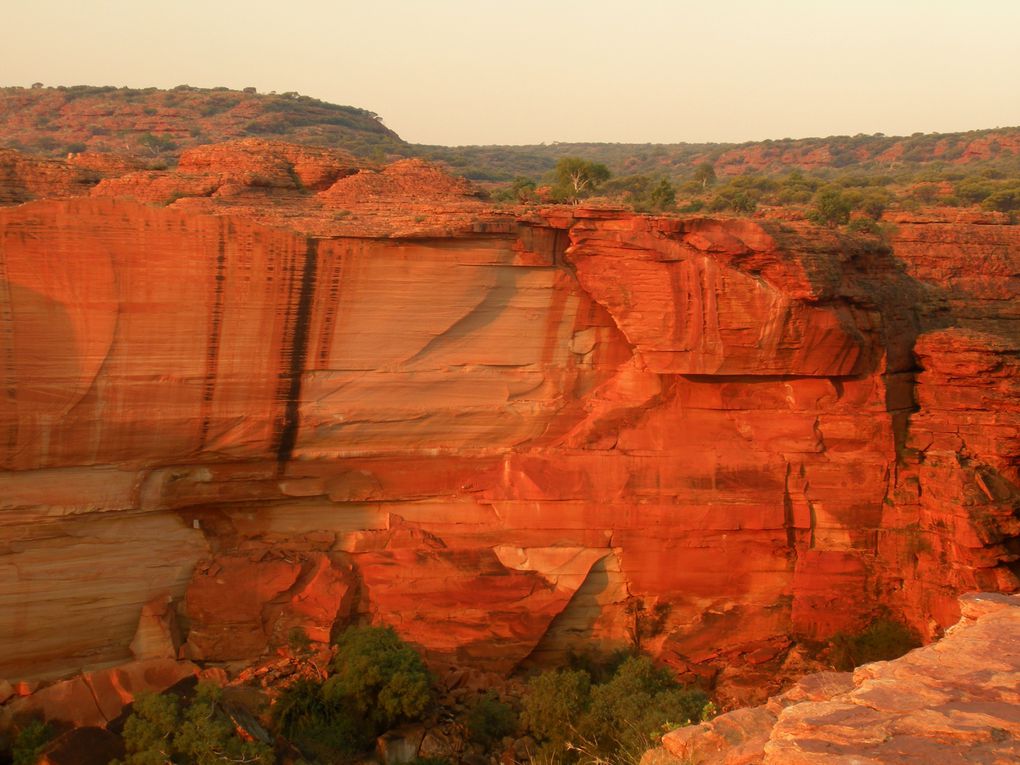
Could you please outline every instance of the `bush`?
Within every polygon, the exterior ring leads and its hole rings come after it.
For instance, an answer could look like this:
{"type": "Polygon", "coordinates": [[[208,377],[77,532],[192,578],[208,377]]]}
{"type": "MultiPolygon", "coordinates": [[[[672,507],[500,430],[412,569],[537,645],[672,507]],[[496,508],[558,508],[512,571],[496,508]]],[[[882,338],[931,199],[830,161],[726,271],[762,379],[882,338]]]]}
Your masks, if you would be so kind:
{"type": "Polygon", "coordinates": [[[271,747],[255,741],[244,741],[237,735],[235,723],[225,713],[221,705],[222,689],[212,683],[199,683],[195,698],[183,714],[183,720],[173,739],[175,747],[182,756],[182,762],[193,762],[199,765],[216,762],[242,762],[263,765],[270,765],[276,761],[271,747]]]}
{"type": "Polygon", "coordinates": [[[703,191],[715,183],[717,179],[713,164],[709,162],[702,162],[695,168],[692,181],[703,191]]]}
{"type": "Polygon", "coordinates": [[[54,734],[51,728],[40,720],[31,720],[21,729],[14,740],[11,752],[13,765],[35,765],[42,750],[52,738],[54,734]]]}
{"type": "Polygon", "coordinates": [[[706,718],[712,708],[703,691],[680,686],[667,670],[655,667],[650,658],[631,656],[621,663],[607,683],[592,685],[587,672],[562,670],[544,672],[530,681],[523,701],[522,724],[544,746],[543,751],[552,757],[567,750],[584,759],[606,762],[637,761],[645,750],[655,745],[665,731],[706,718]]]}
{"type": "Polygon", "coordinates": [[[604,164],[585,160],[578,157],[563,157],[557,162],[554,172],[555,185],[554,192],[557,199],[576,203],[581,196],[591,193],[610,178],[610,172],[604,164]]]}
{"type": "Polygon", "coordinates": [[[808,217],[815,223],[829,226],[844,225],[848,223],[853,206],[853,198],[838,187],[830,185],[818,190],[814,196],[814,210],[808,217]]]}
{"type": "Polygon", "coordinates": [[[661,212],[674,209],[676,200],[676,192],[672,184],[665,178],[654,178],[642,173],[614,178],[601,185],[599,193],[628,205],[638,212],[661,212]]]}
{"type": "Polygon", "coordinates": [[[882,234],[882,230],[878,223],[874,220],[869,218],[854,218],[848,225],[847,230],[853,232],[878,236],[882,234]]]}
{"type": "Polygon", "coordinates": [[[534,181],[528,178],[522,177],[516,177],[509,186],[502,187],[492,193],[492,198],[496,201],[519,203],[526,203],[536,201],[536,185],[534,181]]]}
{"type": "Polygon", "coordinates": [[[153,156],[157,157],[166,152],[172,151],[177,148],[177,144],[165,136],[161,136],[150,133],[145,133],[139,139],[139,143],[149,151],[153,156]]]}
{"type": "Polygon", "coordinates": [[[403,642],[391,627],[376,627],[366,626],[350,628],[343,633],[337,643],[338,651],[333,663],[334,675],[323,684],[323,696],[327,702],[347,705],[383,731],[400,722],[420,719],[434,702],[430,674],[421,658],[410,646],[403,642]]]}
{"type": "Polygon", "coordinates": [[[513,733],[517,725],[517,717],[512,707],[505,703],[501,702],[495,693],[490,691],[485,694],[473,704],[467,715],[465,720],[470,740],[488,748],[499,741],[504,737],[513,733]]]}
{"type": "Polygon", "coordinates": [[[631,649],[620,648],[609,652],[588,650],[580,652],[570,651],[567,656],[567,665],[570,669],[586,671],[594,684],[604,683],[610,680],[624,662],[633,654],[631,649]]]}
{"type": "Polygon", "coordinates": [[[995,191],[995,184],[981,178],[969,177],[960,181],[955,188],[955,192],[957,197],[966,202],[973,204],[978,204],[982,202],[995,191]]]}
{"type": "Polygon", "coordinates": [[[534,737],[541,742],[547,742],[557,747],[563,747],[574,725],[590,704],[591,680],[585,671],[555,670],[543,672],[529,681],[522,703],[521,722],[534,737]]]}
{"type": "Polygon", "coordinates": [[[854,205],[855,209],[859,209],[871,220],[876,221],[880,218],[892,200],[892,194],[886,190],[876,188],[866,190],[861,192],[854,205]]]}
{"type": "Polygon", "coordinates": [[[156,763],[173,762],[182,765],[207,765],[218,762],[244,762],[253,765],[271,765],[276,759],[270,746],[254,741],[244,741],[237,735],[234,723],[226,713],[222,703],[222,690],[212,683],[199,683],[193,701],[182,709],[180,701],[173,695],[140,694],[134,703],[132,712],[125,723],[123,734],[127,756],[123,761],[113,761],[112,765],[152,765],[156,763]]]}
{"type": "Polygon", "coordinates": [[[668,730],[702,720],[702,713],[709,701],[702,690],[681,687],[667,670],[655,667],[649,657],[630,657],[620,667],[610,681],[593,689],[590,708],[586,716],[585,727],[592,740],[598,742],[600,749],[608,754],[618,750],[637,751],[654,744],[661,735],[668,730]]]}
{"type": "Polygon", "coordinates": [[[888,617],[880,617],[872,622],[861,632],[854,634],[840,632],[833,636],[830,645],[830,655],[833,666],[839,671],[849,671],[860,665],[876,661],[892,660],[921,645],[918,635],[909,627],[888,617]]]}
{"type": "Polygon", "coordinates": [[[388,627],[356,627],[346,630],[337,642],[338,650],[333,664],[334,674],[324,682],[307,679],[299,679],[281,693],[272,710],[272,716],[278,730],[309,756],[328,761],[341,754],[352,755],[370,749],[377,736],[399,723],[419,719],[429,711],[433,702],[431,679],[421,658],[388,627]]]}
{"type": "Polygon", "coordinates": [[[661,212],[675,208],[676,198],[676,192],[672,185],[666,180],[662,179],[652,190],[649,198],[652,209],[661,212]]]}
{"type": "Polygon", "coordinates": [[[300,678],[281,692],[272,708],[272,717],[280,731],[288,738],[293,738],[304,729],[319,721],[328,720],[330,711],[321,694],[322,683],[306,678],[300,678]]]}
{"type": "Polygon", "coordinates": [[[996,191],[983,200],[982,205],[983,209],[1005,212],[1010,212],[1020,210],[1020,187],[1007,188],[996,191]]]}
{"type": "Polygon", "coordinates": [[[708,205],[709,210],[715,212],[727,210],[742,214],[751,214],[757,209],[757,198],[747,191],[729,189],[716,195],[708,205]]]}

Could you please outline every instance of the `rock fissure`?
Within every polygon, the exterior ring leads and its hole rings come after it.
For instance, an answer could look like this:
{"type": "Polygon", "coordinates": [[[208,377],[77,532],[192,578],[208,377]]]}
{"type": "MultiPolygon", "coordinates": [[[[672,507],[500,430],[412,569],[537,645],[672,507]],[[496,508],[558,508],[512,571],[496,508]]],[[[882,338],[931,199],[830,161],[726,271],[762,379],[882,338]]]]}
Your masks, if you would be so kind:
{"type": "Polygon", "coordinates": [[[299,279],[292,273],[291,282],[297,284],[297,294],[295,299],[293,285],[289,299],[292,304],[287,310],[281,346],[284,356],[280,365],[283,370],[277,390],[277,397],[283,409],[278,421],[274,426],[274,441],[272,449],[275,453],[280,472],[291,458],[297,440],[298,416],[301,388],[308,348],[312,302],[316,285],[318,241],[308,238],[299,279]]]}

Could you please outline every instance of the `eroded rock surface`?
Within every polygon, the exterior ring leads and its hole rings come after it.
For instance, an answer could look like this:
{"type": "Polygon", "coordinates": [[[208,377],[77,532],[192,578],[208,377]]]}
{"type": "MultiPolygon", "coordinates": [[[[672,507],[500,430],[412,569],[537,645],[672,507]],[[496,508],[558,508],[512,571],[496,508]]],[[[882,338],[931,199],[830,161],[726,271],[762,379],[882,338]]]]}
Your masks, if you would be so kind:
{"type": "MultiPolygon", "coordinates": [[[[1020,231],[994,222],[901,223],[892,245],[812,227],[721,218],[658,219],[607,209],[492,210],[434,167],[415,162],[366,173],[343,154],[252,141],[188,150],[174,173],[114,171],[88,195],[0,209],[0,465],[0,654],[0,678],[37,679],[174,651],[198,661],[252,661],[276,649],[298,628],[318,643],[355,617],[391,624],[437,663],[464,663],[499,671],[557,656],[579,642],[618,646],[633,639],[637,606],[666,615],[642,646],[682,672],[709,682],[746,665],[757,679],[776,674],[793,642],[859,626],[882,605],[892,606],[929,638],[957,620],[956,595],[971,588],[1016,590],[1017,528],[1016,288],[1020,231]],[[988,258],[990,279],[974,276],[980,258],[988,258]]],[[[741,687],[744,699],[775,689],[758,680],[741,687]]]]}
{"type": "Polygon", "coordinates": [[[924,762],[977,765],[1004,765],[1020,760],[1020,645],[1016,638],[1020,625],[1020,597],[994,594],[975,594],[962,597],[962,619],[939,641],[896,660],[864,665],[852,673],[811,674],[763,706],[739,709],[702,724],[681,729],[663,736],[662,749],[645,754],[645,765],[695,762],[701,765],[888,765],[924,762]]]}

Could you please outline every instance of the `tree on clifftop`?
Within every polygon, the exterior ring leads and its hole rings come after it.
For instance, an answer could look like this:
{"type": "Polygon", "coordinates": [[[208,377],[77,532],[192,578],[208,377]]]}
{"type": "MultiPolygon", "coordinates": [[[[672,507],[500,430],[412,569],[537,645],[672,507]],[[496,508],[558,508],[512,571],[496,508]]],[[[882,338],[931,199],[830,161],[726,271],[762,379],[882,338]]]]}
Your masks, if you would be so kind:
{"type": "Polygon", "coordinates": [[[818,190],[814,196],[814,210],[809,214],[809,218],[817,224],[831,226],[844,225],[849,222],[851,212],[853,208],[853,201],[850,195],[834,185],[828,185],[818,190]]]}
{"type": "Polygon", "coordinates": [[[709,162],[703,162],[695,168],[694,175],[694,181],[698,183],[703,191],[715,183],[717,179],[713,164],[709,162]]]}
{"type": "Polygon", "coordinates": [[[555,189],[557,197],[576,204],[582,194],[593,191],[602,183],[609,179],[611,173],[604,164],[592,162],[576,157],[564,157],[558,161],[555,170],[555,189]]]}
{"type": "Polygon", "coordinates": [[[158,157],[164,152],[172,151],[177,148],[176,144],[166,136],[155,135],[151,133],[146,133],[140,137],[139,143],[150,152],[154,157],[158,157]]]}

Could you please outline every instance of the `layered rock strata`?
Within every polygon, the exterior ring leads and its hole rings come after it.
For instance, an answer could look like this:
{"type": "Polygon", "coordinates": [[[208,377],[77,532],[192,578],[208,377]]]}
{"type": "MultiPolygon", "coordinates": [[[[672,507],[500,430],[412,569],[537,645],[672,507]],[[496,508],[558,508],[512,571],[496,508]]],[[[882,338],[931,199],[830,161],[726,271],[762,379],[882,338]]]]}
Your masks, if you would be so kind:
{"type": "Polygon", "coordinates": [[[1016,589],[1017,544],[1016,274],[1020,237],[1014,225],[901,226],[891,245],[813,228],[719,218],[658,219],[611,210],[496,211],[471,198],[463,184],[444,182],[438,208],[421,190],[436,184],[434,170],[417,162],[357,175],[346,156],[247,144],[187,152],[176,174],[131,173],[104,181],[85,198],[32,202],[0,211],[0,344],[3,396],[0,453],[0,677],[31,680],[132,660],[254,661],[298,630],[319,642],[354,618],[391,624],[437,663],[460,663],[503,672],[591,641],[609,646],[637,642],[691,678],[729,680],[734,667],[752,667],[760,694],[794,642],[860,626],[881,605],[893,607],[928,637],[956,621],[955,595],[970,588],[1016,589]],[[172,186],[183,195],[168,208],[120,198],[159,199],[172,186]],[[988,257],[994,278],[978,279],[972,264],[988,257]],[[404,201],[388,215],[386,193],[404,201]]]}

